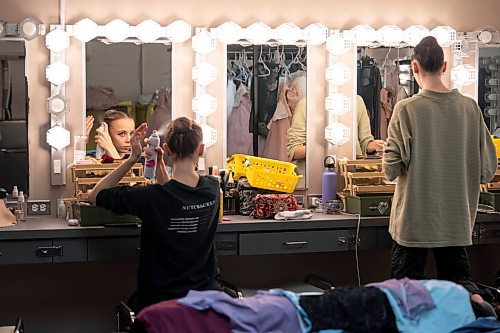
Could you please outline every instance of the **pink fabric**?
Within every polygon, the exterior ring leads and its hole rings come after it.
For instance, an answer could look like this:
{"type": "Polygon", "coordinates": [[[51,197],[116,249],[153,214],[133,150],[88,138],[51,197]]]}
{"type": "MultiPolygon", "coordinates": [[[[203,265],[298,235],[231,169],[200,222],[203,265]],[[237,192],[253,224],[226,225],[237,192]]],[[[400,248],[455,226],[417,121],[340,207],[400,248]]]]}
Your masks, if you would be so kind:
{"type": "Polygon", "coordinates": [[[380,126],[380,139],[385,140],[387,139],[387,134],[388,124],[392,115],[394,103],[394,90],[390,87],[382,88],[380,92],[380,103],[381,107],[380,126]]]}
{"type": "Polygon", "coordinates": [[[236,94],[235,103],[231,113],[228,118],[227,129],[227,156],[229,157],[235,154],[242,154],[253,155],[253,136],[249,129],[250,124],[251,104],[248,89],[242,84],[241,84],[236,94]]]}
{"type": "Polygon", "coordinates": [[[176,299],[161,302],[148,306],[139,312],[137,319],[144,327],[148,333],[163,333],[167,332],[184,333],[231,333],[231,327],[230,322],[227,317],[218,314],[211,309],[199,311],[189,307],[179,304],[176,299]]]}

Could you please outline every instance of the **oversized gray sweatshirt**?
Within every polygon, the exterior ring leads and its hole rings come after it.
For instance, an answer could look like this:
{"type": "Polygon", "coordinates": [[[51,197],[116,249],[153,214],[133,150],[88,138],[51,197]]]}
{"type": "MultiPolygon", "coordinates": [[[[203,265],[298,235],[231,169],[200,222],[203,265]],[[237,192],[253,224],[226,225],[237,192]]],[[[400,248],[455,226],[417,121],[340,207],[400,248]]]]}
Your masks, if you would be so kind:
{"type": "Polygon", "coordinates": [[[383,157],[383,169],[388,180],[397,180],[391,211],[389,231],[393,239],[400,245],[410,247],[425,247],[464,246],[472,244],[472,230],[474,225],[481,183],[489,182],[494,177],[497,167],[496,151],[489,133],[484,123],[480,108],[474,100],[464,96],[457,89],[443,93],[426,90],[396,104],[388,129],[388,136],[383,157]]]}

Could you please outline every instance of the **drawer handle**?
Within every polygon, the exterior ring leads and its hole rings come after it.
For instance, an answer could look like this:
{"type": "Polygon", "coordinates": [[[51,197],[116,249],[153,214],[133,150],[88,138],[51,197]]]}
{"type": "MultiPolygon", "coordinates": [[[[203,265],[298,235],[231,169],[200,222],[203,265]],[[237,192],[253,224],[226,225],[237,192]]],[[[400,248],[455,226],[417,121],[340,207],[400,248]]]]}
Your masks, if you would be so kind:
{"type": "Polygon", "coordinates": [[[3,254],[3,252],[0,252],[0,256],[4,255],[3,254]]]}
{"type": "Polygon", "coordinates": [[[347,245],[348,241],[347,241],[346,237],[338,237],[337,242],[338,240],[338,245],[341,246],[347,245]]]}
{"type": "Polygon", "coordinates": [[[51,247],[39,247],[36,251],[36,256],[39,257],[48,257],[63,256],[63,247],[61,246],[53,246],[51,247]]]}
{"type": "Polygon", "coordinates": [[[292,249],[302,248],[306,246],[309,243],[306,241],[288,241],[290,242],[285,242],[283,243],[285,247],[285,248],[292,249]]]}

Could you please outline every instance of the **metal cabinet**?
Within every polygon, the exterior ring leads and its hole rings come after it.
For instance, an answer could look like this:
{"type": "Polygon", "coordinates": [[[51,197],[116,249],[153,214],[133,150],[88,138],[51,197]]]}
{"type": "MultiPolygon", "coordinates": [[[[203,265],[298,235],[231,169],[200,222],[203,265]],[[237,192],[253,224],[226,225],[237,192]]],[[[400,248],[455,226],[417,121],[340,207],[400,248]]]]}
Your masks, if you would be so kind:
{"type": "Polygon", "coordinates": [[[338,251],[344,251],[348,250],[349,244],[349,235],[348,230],[320,230],[316,231],[281,232],[253,233],[243,233],[239,235],[239,255],[261,255],[274,254],[297,253],[325,252],[338,251]]]}

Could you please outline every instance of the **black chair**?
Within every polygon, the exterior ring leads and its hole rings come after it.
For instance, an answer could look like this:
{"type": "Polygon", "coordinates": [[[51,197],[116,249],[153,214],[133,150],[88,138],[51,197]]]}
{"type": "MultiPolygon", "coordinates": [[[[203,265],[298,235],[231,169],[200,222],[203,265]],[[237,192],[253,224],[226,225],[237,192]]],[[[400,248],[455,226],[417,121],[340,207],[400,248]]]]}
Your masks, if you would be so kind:
{"type": "Polygon", "coordinates": [[[17,333],[24,333],[24,324],[22,319],[20,318],[18,318],[15,326],[1,326],[0,328],[0,332],[17,333]]]}

